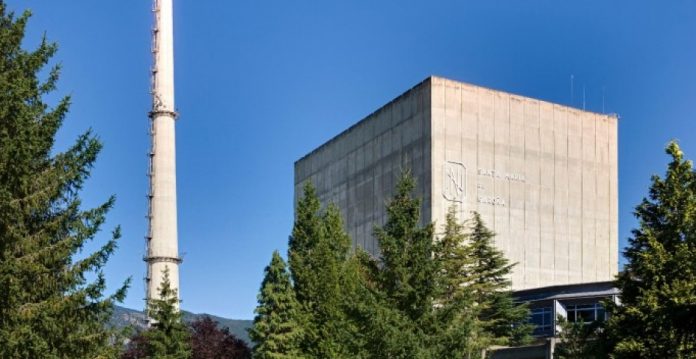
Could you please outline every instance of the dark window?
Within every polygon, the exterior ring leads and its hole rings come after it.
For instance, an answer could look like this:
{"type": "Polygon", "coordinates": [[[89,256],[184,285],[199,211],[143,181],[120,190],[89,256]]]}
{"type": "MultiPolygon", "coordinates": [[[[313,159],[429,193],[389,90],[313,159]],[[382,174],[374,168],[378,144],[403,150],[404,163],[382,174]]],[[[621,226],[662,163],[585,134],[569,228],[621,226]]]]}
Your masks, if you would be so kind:
{"type": "Polygon", "coordinates": [[[540,308],[534,308],[530,310],[530,318],[529,322],[535,326],[534,333],[535,335],[539,335],[545,333],[551,332],[552,327],[553,323],[552,318],[552,309],[549,307],[544,307],[540,308]]]}
{"type": "Polygon", "coordinates": [[[598,319],[602,320],[606,320],[606,312],[601,303],[595,303],[591,304],[566,305],[567,317],[570,322],[577,322],[582,320],[585,323],[590,323],[598,319]]]}

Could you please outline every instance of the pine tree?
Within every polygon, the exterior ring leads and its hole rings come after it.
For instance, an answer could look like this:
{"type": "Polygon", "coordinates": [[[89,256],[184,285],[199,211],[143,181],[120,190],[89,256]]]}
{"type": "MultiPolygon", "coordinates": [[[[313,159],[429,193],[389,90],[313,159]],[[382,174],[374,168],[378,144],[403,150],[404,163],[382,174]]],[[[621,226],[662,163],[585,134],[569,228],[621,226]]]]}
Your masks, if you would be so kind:
{"type": "Polygon", "coordinates": [[[317,279],[315,275],[312,260],[314,258],[309,255],[314,250],[318,243],[317,239],[322,236],[322,227],[320,213],[320,203],[315,190],[311,183],[307,182],[304,187],[304,195],[297,204],[295,221],[289,241],[288,258],[290,271],[296,295],[296,299],[301,303],[310,303],[313,299],[312,294],[317,292],[317,279]]]}
{"type": "Polygon", "coordinates": [[[509,277],[514,266],[493,244],[494,233],[487,228],[478,213],[474,212],[472,222],[472,229],[469,242],[471,255],[474,261],[469,274],[472,280],[470,285],[473,292],[474,300],[477,304],[479,313],[478,320],[483,329],[484,336],[480,338],[482,343],[489,341],[486,346],[495,345],[519,345],[529,341],[532,327],[525,323],[529,316],[527,305],[515,303],[512,295],[509,277]]]}
{"type": "Polygon", "coordinates": [[[436,277],[438,289],[435,301],[438,331],[434,336],[438,352],[437,358],[466,358],[477,357],[486,346],[476,339],[481,336],[481,328],[476,319],[479,315],[478,306],[474,305],[474,295],[471,284],[473,280],[471,276],[470,269],[475,262],[471,252],[472,248],[469,244],[469,236],[464,225],[457,220],[456,213],[456,207],[452,206],[448,211],[443,233],[434,246],[434,258],[438,264],[439,271],[436,277]]]}
{"type": "Polygon", "coordinates": [[[351,350],[353,338],[357,335],[357,329],[347,314],[348,308],[352,303],[346,301],[351,297],[356,285],[355,278],[352,274],[354,269],[350,261],[351,240],[345,231],[339,210],[331,203],[322,216],[322,231],[315,249],[310,255],[314,264],[317,287],[317,291],[312,294],[312,301],[302,307],[312,325],[314,336],[308,338],[309,349],[308,354],[317,358],[347,358],[352,357],[351,350]]]}
{"type": "Polygon", "coordinates": [[[61,153],[54,147],[56,134],[68,112],[70,99],[64,96],[53,108],[43,98],[55,90],[60,70],[58,66],[51,67],[43,80],[39,76],[57,50],[56,44],[43,39],[35,51],[27,51],[21,47],[30,13],[25,11],[20,17],[7,11],[5,2],[0,0],[0,358],[85,358],[106,357],[113,354],[109,341],[114,334],[106,325],[115,304],[124,298],[127,282],[111,296],[104,297],[105,283],[102,268],[115,249],[120,233],[118,227],[113,231],[112,238],[98,250],[79,259],[75,256],[100,230],[114,201],[113,197],[94,209],[82,209],[79,194],[102,147],[98,140],[89,130],[79,136],[73,145],[61,153]],[[96,280],[87,281],[89,273],[96,273],[96,280]]]}
{"type": "Polygon", "coordinates": [[[331,204],[321,214],[319,201],[313,186],[308,182],[304,189],[304,196],[299,200],[296,219],[289,245],[290,271],[293,275],[295,292],[298,300],[304,337],[302,341],[302,351],[307,357],[327,358],[351,357],[353,339],[357,334],[357,329],[347,314],[348,299],[355,287],[355,276],[351,274],[355,269],[351,262],[351,241],[345,231],[339,210],[335,205],[331,204]]]}
{"type": "Polygon", "coordinates": [[[365,355],[374,358],[422,358],[433,357],[431,334],[434,326],[434,302],[437,286],[434,278],[438,271],[437,264],[433,259],[433,225],[420,226],[421,201],[412,197],[415,181],[408,172],[404,172],[396,187],[395,195],[387,206],[387,220],[384,226],[374,229],[381,251],[381,256],[379,262],[362,255],[366,289],[363,294],[363,303],[360,307],[362,311],[360,318],[365,329],[365,355]]]}
{"type": "Polygon", "coordinates": [[[635,214],[639,221],[639,227],[633,230],[627,247],[624,251],[627,262],[623,272],[618,275],[616,285],[621,291],[621,305],[607,303],[610,314],[607,324],[607,335],[613,348],[613,358],[696,358],[696,178],[692,162],[684,159],[683,153],[676,142],[671,142],[665,150],[672,157],[664,177],[653,176],[649,194],[635,210],[635,214]]]}
{"type": "Polygon", "coordinates": [[[171,287],[168,266],[163,272],[162,282],[158,290],[158,298],[150,299],[148,304],[147,313],[152,323],[150,328],[143,333],[147,346],[148,358],[157,359],[186,359],[191,357],[190,338],[190,332],[186,325],[182,319],[182,314],[178,307],[179,302],[177,290],[171,287]]]}
{"type": "Polygon", "coordinates": [[[561,329],[554,351],[553,358],[564,359],[594,359],[607,358],[608,356],[603,346],[602,333],[603,322],[597,321],[590,323],[585,323],[581,320],[577,322],[570,322],[563,317],[559,315],[557,322],[561,329]]]}
{"type": "Polygon", "coordinates": [[[254,342],[253,357],[260,359],[303,358],[299,348],[303,336],[302,329],[298,320],[299,308],[287,271],[286,264],[277,251],[274,251],[271,263],[266,268],[258,299],[259,303],[255,311],[256,315],[253,325],[249,332],[251,338],[254,342]]]}
{"type": "Polygon", "coordinates": [[[412,197],[412,193],[415,187],[415,181],[409,172],[404,172],[396,187],[396,193],[387,207],[387,221],[383,227],[374,229],[381,251],[381,258],[382,266],[377,278],[379,284],[400,311],[407,315],[409,319],[418,322],[432,312],[432,302],[433,294],[436,288],[434,279],[437,272],[436,262],[432,260],[433,248],[433,227],[430,223],[424,226],[419,225],[421,201],[412,197]]]}

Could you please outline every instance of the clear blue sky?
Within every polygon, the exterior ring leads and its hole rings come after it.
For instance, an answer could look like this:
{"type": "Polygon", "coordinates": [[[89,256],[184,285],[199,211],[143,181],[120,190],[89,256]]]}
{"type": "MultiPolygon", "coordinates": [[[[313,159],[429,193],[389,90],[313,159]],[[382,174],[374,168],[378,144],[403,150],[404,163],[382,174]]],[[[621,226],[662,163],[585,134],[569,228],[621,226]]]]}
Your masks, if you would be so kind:
{"type": "MultiPolygon", "coordinates": [[[[677,137],[689,157],[696,158],[696,1],[687,1],[385,1],[175,1],[176,100],[181,116],[177,124],[179,219],[180,246],[186,257],[181,270],[183,308],[196,312],[206,312],[233,318],[252,318],[262,271],[275,248],[285,252],[292,223],[293,161],[431,74],[570,105],[569,75],[575,74],[575,106],[582,107],[582,86],[586,89],[586,109],[601,112],[603,88],[606,112],[620,113],[619,147],[620,233],[621,248],[635,223],[631,210],[645,194],[651,173],[663,173],[667,159],[662,150],[669,140],[677,137]]],[[[146,206],[148,129],[151,1],[77,0],[64,1],[8,0],[10,9],[33,9],[27,45],[34,46],[42,32],[61,45],[56,60],[65,66],[58,93],[73,95],[73,106],[59,137],[58,148],[64,148],[80,132],[91,126],[106,144],[83,195],[86,205],[94,205],[114,193],[118,198],[105,230],[121,223],[124,237],[105,271],[111,288],[130,275],[134,278],[125,306],[143,308],[144,243],[146,206]]],[[[101,243],[107,238],[108,230],[98,236],[101,243]]]]}

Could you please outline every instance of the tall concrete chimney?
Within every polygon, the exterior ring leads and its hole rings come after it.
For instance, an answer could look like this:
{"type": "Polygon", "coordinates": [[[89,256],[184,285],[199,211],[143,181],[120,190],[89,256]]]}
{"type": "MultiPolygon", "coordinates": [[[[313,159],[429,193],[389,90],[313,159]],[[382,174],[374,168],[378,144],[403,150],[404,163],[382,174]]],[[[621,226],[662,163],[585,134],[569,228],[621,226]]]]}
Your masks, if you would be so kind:
{"type": "Polygon", "coordinates": [[[173,9],[172,0],[153,0],[154,27],[152,31],[152,48],[153,62],[151,78],[152,108],[149,113],[150,121],[151,150],[149,154],[149,190],[148,197],[149,205],[148,218],[147,253],[144,259],[147,263],[146,292],[148,302],[159,297],[158,289],[162,282],[164,269],[168,268],[172,289],[179,289],[179,265],[181,261],[178,251],[177,224],[175,135],[175,123],[177,116],[174,103],[173,25],[173,9]]]}

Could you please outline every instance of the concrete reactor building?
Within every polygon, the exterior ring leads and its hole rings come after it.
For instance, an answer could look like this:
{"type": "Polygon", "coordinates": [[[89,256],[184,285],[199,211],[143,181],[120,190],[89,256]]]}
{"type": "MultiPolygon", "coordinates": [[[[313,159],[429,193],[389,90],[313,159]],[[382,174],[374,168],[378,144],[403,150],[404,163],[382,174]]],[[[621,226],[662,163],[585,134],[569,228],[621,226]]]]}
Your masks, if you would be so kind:
{"type": "Polygon", "coordinates": [[[373,232],[374,226],[384,224],[386,217],[385,206],[403,169],[409,169],[418,182],[415,195],[423,199],[422,223],[435,222],[437,231],[441,232],[448,207],[455,206],[461,221],[470,218],[472,211],[478,211],[487,225],[496,233],[495,244],[516,265],[511,279],[514,290],[560,285],[612,280],[618,269],[618,227],[617,116],[599,114],[437,77],[430,77],[319,147],[295,163],[295,198],[301,197],[303,183],[312,181],[323,204],[333,202],[342,210],[347,230],[355,244],[374,254],[380,253],[373,232]]]}

